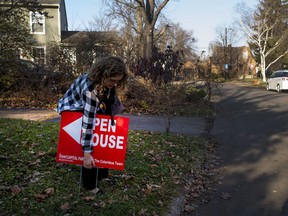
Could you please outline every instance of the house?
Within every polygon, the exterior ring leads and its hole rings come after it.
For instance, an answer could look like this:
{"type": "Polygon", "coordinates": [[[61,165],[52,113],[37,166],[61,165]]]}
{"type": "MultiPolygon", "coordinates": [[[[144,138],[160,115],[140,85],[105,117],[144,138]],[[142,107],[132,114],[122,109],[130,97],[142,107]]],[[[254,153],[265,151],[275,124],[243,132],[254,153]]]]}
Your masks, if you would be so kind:
{"type": "Polygon", "coordinates": [[[229,78],[241,78],[248,77],[253,78],[251,77],[256,76],[256,61],[251,52],[250,48],[246,46],[234,47],[230,45],[231,46],[223,47],[214,47],[213,54],[211,57],[211,69],[212,73],[218,74],[221,73],[225,76],[229,78]]]}
{"type": "MultiPolygon", "coordinates": [[[[31,57],[24,55],[21,49],[19,54],[17,53],[21,59],[28,60],[32,61],[38,64],[46,64],[46,58],[47,46],[52,42],[60,43],[62,38],[62,32],[68,31],[68,23],[65,5],[65,0],[37,0],[37,3],[33,3],[33,1],[27,1],[23,2],[18,0],[0,0],[0,6],[5,17],[5,13],[12,13],[9,11],[16,11],[17,8],[21,8],[21,10],[25,16],[22,16],[23,20],[22,22],[27,21],[30,34],[33,35],[36,42],[36,45],[32,47],[32,53],[31,57]]],[[[21,19],[18,20],[21,22],[21,19]]]]}
{"type": "MultiPolygon", "coordinates": [[[[86,31],[68,31],[68,23],[65,4],[65,0],[36,0],[40,5],[36,7],[42,10],[32,12],[26,5],[24,10],[27,9],[30,32],[34,37],[36,41],[36,45],[33,45],[31,56],[24,55],[20,53],[20,58],[25,60],[32,61],[37,64],[51,66],[53,70],[64,70],[62,66],[64,61],[66,62],[67,70],[72,71],[82,70],[82,67],[90,66],[96,58],[112,53],[115,54],[120,52],[122,46],[117,37],[118,33],[113,31],[104,32],[86,31]],[[60,56],[61,54],[61,58],[57,58],[60,56]]],[[[0,0],[0,7],[9,7],[9,5],[17,6],[17,0],[0,0]]],[[[18,6],[24,8],[20,3],[18,6]]]]}
{"type": "Polygon", "coordinates": [[[47,46],[52,42],[56,42],[61,43],[62,32],[68,31],[68,23],[65,5],[65,0],[37,0],[41,5],[42,12],[49,14],[46,17],[43,13],[35,12],[29,12],[30,33],[34,35],[37,41],[38,45],[33,48],[33,57],[31,60],[39,64],[46,64],[46,54],[47,46]]]}
{"type": "Polygon", "coordinates": [[[209,71],[214,74],[222,76],[226,78],[237,78],[239,79],[256,77],[257,73],[256,61],[251,52],[250,48],[245,46],[237,47],[228,46],[226,47],[214,47],[212,54],[208,59],[199,59],[195,62],[186,62],[184,65],[184,74],[190,74],[191,77],[195,79],[201,78],[206,73],[209,71]]]}
{"type": "Polygon", "coordinates": [[[121,43],[119,42],[118,33],[114,31],[103,31],[99,32],[95,31],[67,31],[62,33],[62,40],[61,40],[63,48],[67,48],[67,50],[74,50],[74,56],[76,61],[77,59],[77,64],[83,67],[89,66],[98,58],[112,53],[116,55],[120,52],[121,48],[121,43]]]}

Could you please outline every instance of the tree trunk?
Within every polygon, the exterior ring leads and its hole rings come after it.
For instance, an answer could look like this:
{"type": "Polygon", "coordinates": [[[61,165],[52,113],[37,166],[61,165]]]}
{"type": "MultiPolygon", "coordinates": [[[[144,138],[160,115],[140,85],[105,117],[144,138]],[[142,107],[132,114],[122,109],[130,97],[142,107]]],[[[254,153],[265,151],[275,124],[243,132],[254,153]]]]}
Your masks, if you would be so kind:
{"type": "Polygon", "coordinates": [[[261,60],[260,66],[262,77],[262,81],[265,82],[266,82],[266,66],[265,55],[261,54],[261,58],[260,62],[261,60]]]}
{"type": "Polygon", "coordinates": [[[144,34],[143,43],[143,53],[142,57],[146,58],[150,58],[152,56],[153,44],[153,28],[151,27],[147,27],[145,30],[144,34]]]}

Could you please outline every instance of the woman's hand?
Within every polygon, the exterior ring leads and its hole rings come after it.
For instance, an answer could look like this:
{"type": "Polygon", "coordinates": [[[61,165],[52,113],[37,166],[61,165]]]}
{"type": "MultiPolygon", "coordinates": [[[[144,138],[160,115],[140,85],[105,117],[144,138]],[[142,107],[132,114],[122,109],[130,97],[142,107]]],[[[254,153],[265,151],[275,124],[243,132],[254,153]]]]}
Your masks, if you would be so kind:
{"type": "Polygon", "coordinates": [[[95,165],[94,159],[90,153],[84,153],[83,166],[84,168],[91,169],[91,168],[96,166],[95,165]]]}

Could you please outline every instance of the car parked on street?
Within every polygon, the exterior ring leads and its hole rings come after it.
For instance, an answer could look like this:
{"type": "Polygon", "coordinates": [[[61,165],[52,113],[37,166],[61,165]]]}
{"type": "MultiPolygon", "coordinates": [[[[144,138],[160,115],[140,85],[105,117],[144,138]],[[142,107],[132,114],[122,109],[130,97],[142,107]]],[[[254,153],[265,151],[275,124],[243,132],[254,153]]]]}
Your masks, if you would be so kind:
{"type": "Polygon", "coordinates": [[[288,70],[279,70],[274,72],[273,72],[271,76],[268,79],[266,85],[267,90],[276,90],[278,92],[285,90],[288,90],[288,70]]]}

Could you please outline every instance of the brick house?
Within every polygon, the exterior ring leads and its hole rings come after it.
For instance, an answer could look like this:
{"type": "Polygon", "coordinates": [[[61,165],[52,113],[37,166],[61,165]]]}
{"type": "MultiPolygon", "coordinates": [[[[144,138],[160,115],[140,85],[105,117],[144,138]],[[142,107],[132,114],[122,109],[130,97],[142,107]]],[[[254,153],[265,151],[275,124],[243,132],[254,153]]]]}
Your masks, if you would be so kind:
{"type": "Polygon", "coordinates": [[[192,78],[196,79],[201,78],[201,72],[204,73],[204,71],[211,71],[211,73],[221,75],[227,78],[237,78],[239,79],[256,77],[257,73],[256,61],[251,52],[250,48],[246,46],[234,47],[229,46],[227,47],[214,47],[213,54],[207,59],[201,59],[201,61],[194,62],[190,61],[185,63],[184,68],[184,74],[191,74],[192,78]]]}
{"type": "Polygon", "coordinates": [[[252,54],[250,49],[248,46],[244,46],[236,47],[229,46],[227,47],[218,47],[214,48],[213,54],[211,58],[211,69],[212,73],[218,74],[220,73],[225,74],[230,78],[239,78],[248,77],[253,78],[251,77],[256,76],[256,61],[252,54]]]}

